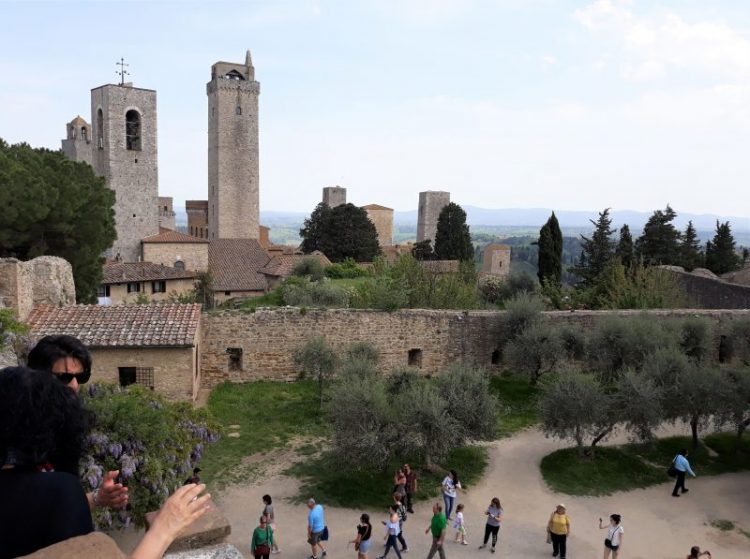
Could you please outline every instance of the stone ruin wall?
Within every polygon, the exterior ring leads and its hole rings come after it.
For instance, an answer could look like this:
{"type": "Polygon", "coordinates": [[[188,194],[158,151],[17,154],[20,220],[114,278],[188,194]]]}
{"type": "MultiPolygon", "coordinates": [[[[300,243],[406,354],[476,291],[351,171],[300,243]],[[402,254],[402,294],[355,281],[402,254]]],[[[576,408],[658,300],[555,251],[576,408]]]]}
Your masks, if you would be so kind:
{"type": "MultiPolygon", "coordinates": [[[[296,308],[261,310],[252,313],[237,311],[203,313],[201,359],[202,388],[211,387],[223,381],[242,382],[261,379],[292,380],[297,379],[292,360],[292,352],[313,336],[322,336],[339,352],[355,341],[367,341],[375,345],[381,355],[380,368],[383,372],[408,365],[410,353],[421,349],[421,369],[424,374],[435,374],[453,362],[468,360],[491,369],[496,369],[500,344],[503,311],[494,311],[404,310],[391,313],[365,310],[311,310],[303,312],[296,308]],[[230,369],[229,347],[242,349],[241,366],[230,369]]],[[[610,315],[637,316],[641,311],[557,311],[544,313],[546,319],[577,328],[590,329],[596,320],[610,315]]],[[[706,316],[720,325],[737,317],[750,317],[750,310],[675,310],[671,311],[648,311],[649,316],[670,317],[706,316]]],[[[719,341],[717,333],[716,352],[719,341]]]]}
{"type": "Polygon", "coordinates": [[[62,258],[50,256],[42,256],[28,261],[20,261],[14,258],[0,259],[0,307],[6,307],[16,309],[16,316],[22,321],[26,319],[34,306],[41,304],[52,305],[60,305],[75,304],[75,290],[71,264],[62,258]]]}

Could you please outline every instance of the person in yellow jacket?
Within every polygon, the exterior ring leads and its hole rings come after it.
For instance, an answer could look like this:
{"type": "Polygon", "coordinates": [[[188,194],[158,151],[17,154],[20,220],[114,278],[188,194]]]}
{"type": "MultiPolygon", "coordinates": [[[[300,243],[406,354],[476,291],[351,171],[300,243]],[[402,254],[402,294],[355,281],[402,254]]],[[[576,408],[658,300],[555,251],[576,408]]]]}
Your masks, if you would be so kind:
{"type": "Polygon", "coordinates": [[[550,535],[553,548],[553,557],[560,556],[560,559],[566,559],[566,542],[567,538],[570,533],[570,520],[567,514],[565,504],[558,504],[555,510],[550,517],[547,528],[550,535]]]}

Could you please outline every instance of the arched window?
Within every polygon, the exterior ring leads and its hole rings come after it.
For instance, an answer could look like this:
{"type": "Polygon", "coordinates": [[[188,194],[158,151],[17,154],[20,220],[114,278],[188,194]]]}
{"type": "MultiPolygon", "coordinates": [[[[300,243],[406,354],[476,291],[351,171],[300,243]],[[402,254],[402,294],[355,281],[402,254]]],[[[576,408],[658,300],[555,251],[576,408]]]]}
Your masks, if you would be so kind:
{"type": "Polygon", "coordinates": [[[236,115],[242,115],[242,110],[241,106],[238,105],[236,108],[236,115]]]}
{"type": "Polygon", "coordinates": [[[88,132],[86,127],[84,126],[82,127],[81,128],[81,137],[84,141],[88,142],[88,132]]]}
{"type": "Polygon", "coordinates": [[[130,109],[126,114],[126,149],[140,151],[141,149],[141,117],[138,111],[130,109]]]}
{"type": "Polygon", "coordinates": [[[98,149],[104,149],[103,140],[104,135],[103,130],[104,123],[103,122],[103,112],[100,107],[97,112],[97,119],[96,123],[97,129],[97,145],[98,149]]]}
{"type": "Polygon", "coordinates": [[[180,260],[176,260],[174,264],[174,268],[178,270],[185,270],[185,265],[184,261],[180,260]]]}
{"type": "Polygon", "coordinates": [[[245,79],[243,75],[240,72],[235,69],[236,70],[232,70],[225,75],[225,79],[229,79],[233,80],[244,81],[245,79]]]}

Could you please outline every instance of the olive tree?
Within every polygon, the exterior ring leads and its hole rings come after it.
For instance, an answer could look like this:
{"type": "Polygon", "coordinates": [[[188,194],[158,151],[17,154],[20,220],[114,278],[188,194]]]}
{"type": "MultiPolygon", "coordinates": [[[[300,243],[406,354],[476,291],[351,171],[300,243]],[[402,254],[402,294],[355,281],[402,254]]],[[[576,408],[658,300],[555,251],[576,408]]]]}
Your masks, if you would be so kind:
{"type": "Polygon", "coordinates": [[[322,410],[323,403],[323,395],[324,385],[333,375],[335,371],[337,363],[337,356],[333,350],[322,337],[314,337],[309,340],[302,346],[293,352],[293,360],[300,373],[300,378],[304,378],[308,376],[318,381],[319,405],[322,410]]]}
{"type": "Polygon", "coordinates": [[[532,385],[536,385],[543,374],[551,373],[564,355],[562,341],[557,330],[548,323],[537,322],[531,324],[523,330],[508,343],[505,349],[507,364],[512,371],[528,377],[532,385]]]}
{"type": "Polygon", "coordinates": [[[437,379],[437,386],[441,395],[447,402],[450,416],[455,419],[461,430],[464,437],[477,440],[490,440],[494,437],[497,428],[498,406],[497,398],[490,392],[490,378],[485,370],[464,364],[456,364],[443,371],[437,379]]]}

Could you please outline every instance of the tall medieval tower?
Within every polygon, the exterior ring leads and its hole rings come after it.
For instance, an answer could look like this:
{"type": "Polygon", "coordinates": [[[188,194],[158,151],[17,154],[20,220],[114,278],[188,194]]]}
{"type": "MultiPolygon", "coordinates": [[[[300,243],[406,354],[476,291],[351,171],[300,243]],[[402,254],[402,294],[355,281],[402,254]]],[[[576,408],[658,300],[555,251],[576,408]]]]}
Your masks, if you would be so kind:
{"type": "Polygon", "coordinates": [[[207,84],[208,106],[208,181],[209,203],[209,236],[210,240],[222,238],[259,238],[259,183],[258,98],[261,86],[256,80],[249,49],[244,64],[238,63],[217,62],[212,66],[211,81],[207,84]]]}
{"type": "Polygon", "coordinates": [[[108,187],[116,192],[115,213],[117,236],[108,257],[118,257],[127,262],[137,261],[141,254],[141,239],[158,233],[158,181],[156,91],[132,87],[129,83],[118,85],[105,85],[91,90],[91,101],[93,136],[91,163],[97,174],[105,178],[108,187]]]}

